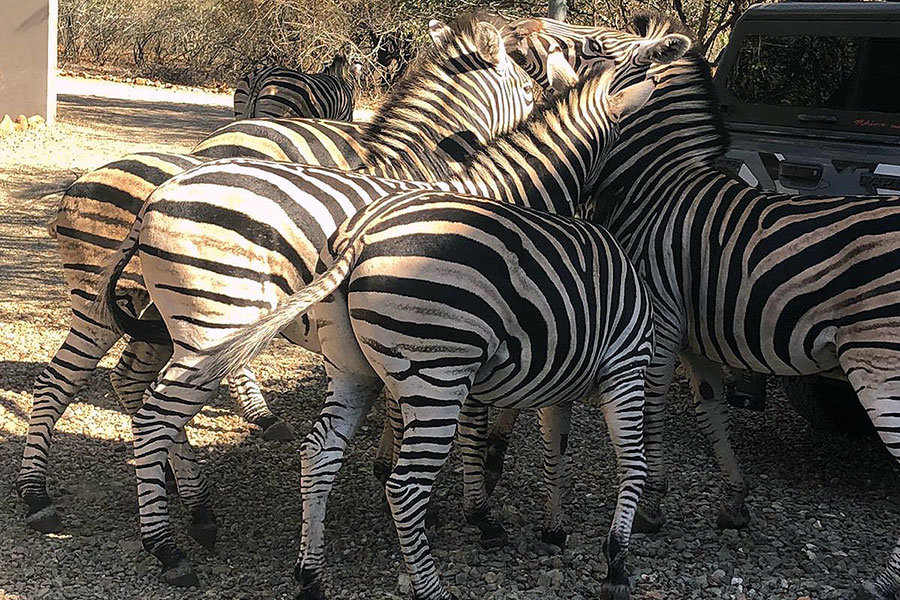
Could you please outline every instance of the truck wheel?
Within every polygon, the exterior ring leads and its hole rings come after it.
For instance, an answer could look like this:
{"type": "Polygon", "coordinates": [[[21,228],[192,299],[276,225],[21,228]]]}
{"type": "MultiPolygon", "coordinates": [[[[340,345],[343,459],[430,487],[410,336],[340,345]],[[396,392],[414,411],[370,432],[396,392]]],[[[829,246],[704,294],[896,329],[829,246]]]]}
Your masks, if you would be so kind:
{"type": "Polygon", "coordinates": [[[802,377],[782,377],[781,382],[788,401],[814,429],[858,435],[872,434],[874,428],[864,409],[858,400],[849,382],[817,376],[804,376],[802,377]]]}

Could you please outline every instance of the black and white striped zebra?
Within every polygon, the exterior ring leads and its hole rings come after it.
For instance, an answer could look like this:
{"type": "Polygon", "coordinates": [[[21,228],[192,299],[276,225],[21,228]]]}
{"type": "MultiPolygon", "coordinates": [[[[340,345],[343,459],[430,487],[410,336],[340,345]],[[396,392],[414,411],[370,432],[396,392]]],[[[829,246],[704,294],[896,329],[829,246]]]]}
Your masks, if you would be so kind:
{"type": "MultiPolygon", "coordinates": [[[[94,317],[88,307],[97,293],[97,276],[114,248],[125,238],[140,206],[153,189],[171,176],[202,161],[196,157],[175,154],[149,153],[128,156],[81,177],[65,194],[55,224],[73,315],[67,340],[35,383],[33,405],[17,489],[28,507],[27,522],[39,531],[58,531],[62,525],[45,486],[52,431],[59,418],[101,358],[120,336],[94,317]]],[[[441,144],[449,131],[481,143],[512,128],[529,114],[533,103],[530,79],[510,64],[499,70],[486,62],[478,70],[458,63],[458,56],[474,52],[473,23],[504,23],[487,15],[467,15],[448,25],[432,22],[434,36],[449,41],[424,57],[421,66],[430,69],[430,77],[421,77],[399,89],[384,109],[400,105],[422,128],[408,152],[433,153],[451,159],[441,144]],[[457,105],[448,90],[466,91],[457,105]],[[431,98],[442,98],[443,105],[427,101],[431,98]]],[[[293,120],[273,122],[271,126],[290,133],[269,136],[270,145],[250,144],[250,138],[228,139],[232,132],[212,136],[232,153],[242,148],[249,154],[341,167],[357,166],[363,149],[360,127],[349,123],[293,120]]],[[[129,411],[135,410],[147,385],[172,354],[167,342],[128,348],[115,371],[115,389],[126,394],[121,400],[129,411]]],[[[231,381],[247,416],[281,431],[278,421],[271,425],[271,418],[249,370],[231,381]]],[[[127,267],[123,295],[128,298],[135,316],[148,304],[138,262],[127,267]]],[[[238,122],[258,128],[253,140],[262,138],[260,120],[238,122]]],[[[430,180],[430,173],[411,171],[410,176],[430,180]]],[[[182,489],[203,488],[199,483],[185,484],[182,489]]]]}
{"type": "MultiPolygon", "coordinates": [[[[175,177],[152,194],[119,259],[119,270],[138,249],[146,282],[176,346],[173,361],[160,376],[134,421],[143,542],[163,563],[168,581],[186,583],[191,567],[171,536],[166,517],[166,490],[155,481],[175,436],[207,400],[222,373],[205,378],[195,387],[188,384],[198,349],[209,348],[236,328],[263,315],[283,297],[310,280],[310,218],[329,206],[360,203],[361,192],[373,200],[409,188],[409,183],[322,169],[239,159],[212,162],[175,177]],[[186,248],[215,244],[217,255],[197,262],[184,255],[186,248]],[[235,298],[203,298],[191,290],[216,289],[235,298]],[[201,200],[192,188],[217,184],[221,187],[201,200]],[[241,280],[252,276],[264,284],[248,287],[241,280]],[[251,196],[257,218],[247,213],[251,196]]],[[[518,242],[517,261],[535,265],[534,275],[553,288],[551,272],[574,279],[557,289],[552,302],[526,283],[521,295],[537,301],[528,312],[537,329],[520,336],[523,314],[504,314],[498,288],[481,287],[477,273],[470,273],[477,289],[464,294],[478,305],[486,294],[501,309],[464,320],[480,331],[471,337],[476,348],[460,348],[475,371],[487,369],[472,393],[482,402],[537,407],[571,402],[589,392],[602,361],[611,356],[610,378],[621,368],[624,404],[612,401],[611,426],[623,471],[615,522],[609,539],[610,573],[604,597],[626,598],[629,592],[623,564],[632,514],[643,479],[640,414],[643,367],[650,352],[649,312],[636,276],[611,239],[587,225],[525,211],[532,226],[543,225],[518,242]],[[477,352],[480,337],[494,331],[490,351],[477,352]],[[539,315],[558,315],[550,326],[539,315]],[[572,305],[559,294],[571,294],[572,305]]],[[[653,87],[652,81],[633,86],[606,100],[613,73],[593,79],[546,111],[540,119],[489,147],[455,175],[455,189],[572,216],[584,189],[596,175],[615,134],[615,122],[644,103],[653,87]]],[[[303,555],[297,575],[305,586],[315,586],[322,566],[324,506],[346,439],[381,386],[350,381],[326,402],[326,412],[304,444],[304,514],[303,555]],[[364,404],[343,404],[347,391],[366,396],[364,404]]],[[[457,421],[455,415],[435,443],[435,463],[417,475],[425,482],[413,510],[394,515],[412,529],[398,528],[417,598],[446,598],[424,544],[422,520],[430,482],[444,458],[457,421]]],[[[360,364],[348,346],[349,324],[316,314],[317,334],[328,365],[360,364]]],[[[392,508],[400,510],[403,481],[411,472],[411,452],[404,445],[388,485],[392,508]]],[[[488,512],[484,490],[467,490],[467,516],[476,521],[488,512]]],[[[452,405],[458,409],[472,382],[455,356],[447,361],[460,376],[452,405]]],[[[448,234],[435,242],[453,257],[464,251],[457,236],[448,234]]],[[[476,469],[481,439],[473,434],[461,438],[472,445],[466,469],[476,469]]],[[[486,405],[470,408],[471,426],[481,432],[486,405]]],[[[413,265],[427,246],[405,245],[413,265]]],[[[425,306],[417,309],[424,332],[431,331],[425,306]]],[[[295,320],[291,314],[270,330],[273,336],[295,320]]],[[[414,230],[418,216],[413,209],[402,222],[414,230]]],[[[405,394],[400,400],[405,421],[412,402],[405,394]]],[[[444,299],[435,289],[431,304],[436,310],[444,299]]],[[[473,473],[464,480],[470,485],[483,480],[473,473]]],[[[413,443],[407,421],[403,444],[413,443]]],[[[484,257],[472,254],[473,267],[484,257]]],[[[483,200],[470,200],[480,206],[492,206],[483,200]]],[[[116,282],[112,272],[107,296],[116,282]]],[[[431,399],[421,407],[432,410],[431,399]]]]}
{"type": "Polygon", "coordinates": [[[360,62],[349,63],[344,55],[337,55],[320,73],[309,74],[285,67],[271,66],[256,71],[243,77],[234,91],[234,113],[237,120],[249,118],[314,118],[344,121],[352,121],[356,94],[362,67],[360,62]]]}
{"type": "MultiPolygon", "coordinates": [[[[728,438],[728,417],[724,398],[723,367],[780,375],[841,373],[849,379],[888,451],[900,461],[900,341],[900,289],[896,256],[900,243],[900,196],[790,196],[756,189],[713,168],[713,161],[727,149],[727,138],[706,62],[696,54],[682,60],[650,69],[660,85],[647,105],[623,124],[621,140],[613,150],[596,185],[596,219],[613,233],[644,277],[652,296],[657,345],[647,376],[645,423],[646,449],[650,471],[635,530],[656,530],[664,523],[660,504],[666,488],[662,439],[665,399],[679,355],[692,384],[700,428],[709,439],[728,482],[717,524],[723,528],[747,525],[746,482],[728,438]]],[[[859,589],[855,600],[891,600],[900,592],[900,544],[896,545],[885,569],[859,589]]],[[[665,29],[665,22],[634,19],[638,32],[665,29]]],[[[681,30],[674,21],[667,30],[681,30]]]]}

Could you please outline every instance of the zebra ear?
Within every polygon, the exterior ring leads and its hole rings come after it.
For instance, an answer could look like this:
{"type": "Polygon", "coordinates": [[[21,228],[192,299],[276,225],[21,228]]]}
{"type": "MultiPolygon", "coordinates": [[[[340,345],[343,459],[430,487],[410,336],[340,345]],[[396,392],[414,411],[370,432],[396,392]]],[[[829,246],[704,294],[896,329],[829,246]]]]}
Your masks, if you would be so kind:
{"type": "Polygon", "coordinates": [[[645,63],[667,64],[679,59],[691,48],[691,40],[685,35],[672,33],[665,36],[660,40],[645,42],[642,48],[638,51],[637,56],[639,62],[645,63]]]}
{"type": "Polygon", "coordinates": [[[443,46],[451,41],[453,37],[453,33],[449,26],[436,19],[431,19],[429,22],[429,34],[434,44],[439,47],[443,46]]]}
{"type": "Polygon", "coordinates": [[[503,27],[502,34],[505,48],[507,52],[523,56],[527,55],[528,51],[527,39],[533,34],[543,30],[543,24],[540,20],[532,18],[523,18],[512,22],[503,27]]]}
{"type": "Polygon", "coordinates": [[[555,42],[551,44],[547,58],[547,76],[550,87],[557,92],[563,92],[575,86],[580,78],[569,63],[558,45],[555,42]]]}
{"type": "Polygon", "coordinates": [[[502,37],[500,31],[490,23],[483,21],[477,23],[475,30],[475,42],[478,53],[484,61],[499,67],[507,60],[507,56],[502,37]]]}
{"type": "Polygon", "coordinates": [[[609,97],[607,104],[610,118],[617,123],[625,117],[639,110],[646,104],[650,97],[656,86],[656,81],[649,79],[636,84],[632,85],[617,93],[609,97]]]}

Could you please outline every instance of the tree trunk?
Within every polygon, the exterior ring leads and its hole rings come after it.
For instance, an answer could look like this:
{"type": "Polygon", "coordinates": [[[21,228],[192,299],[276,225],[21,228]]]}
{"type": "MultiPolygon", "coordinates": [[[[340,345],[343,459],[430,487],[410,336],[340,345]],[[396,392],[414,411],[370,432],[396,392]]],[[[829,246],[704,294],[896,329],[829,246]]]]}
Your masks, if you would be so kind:
{"type": "Polygon", "coordinates": [[[564,21],[566,17],[567,9],[567,0],[549,0],[549,5],[548,16],[553,19],[564,21]]]}

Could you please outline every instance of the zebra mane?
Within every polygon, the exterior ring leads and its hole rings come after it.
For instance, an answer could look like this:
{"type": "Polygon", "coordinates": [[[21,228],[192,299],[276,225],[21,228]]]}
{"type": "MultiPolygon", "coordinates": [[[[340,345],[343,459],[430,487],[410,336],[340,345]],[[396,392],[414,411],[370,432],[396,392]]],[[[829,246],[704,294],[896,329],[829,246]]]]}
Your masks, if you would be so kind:
{"type": "Polygon", "coordinates": [[[658,37],[674,33],[684,35],[691,40],[693,49],[697,47],[697,40],[694,32],[676,17],[658,11],[643,11],[634,13],[626,25],[626,30],[642,37],[658,37]]]}
{"type": "Polygon", "coordinates": [[[349,67],[346,57],[342,54],[336,54],[331,62],[324,66],[321,73],[329,75],[339,79],[347,79],[347,74],[349,67]]]}
{"type": "MultiPolygon", "coordinates": [[[[458,174],[472,168],[475,163],[504,152],[512,147],[523,148],[531,148],[545,146],[555,147],[559,143],[558,139],[551,140],[551,131],[557,128],[556,135],[566,136],[569,132],[562,130],[561,126],[569,124],[569,117],[575,117],[582,109],[584,96],[590,97],[599,93],[598,88],[604,88],[607,94],[616,73],[605,64],[598,64],[589,72],[584,75],[571,87],[565,92],[552,95],[535,109],[531,117],[518,125],[515,129],[500,136],[469,157],[459,165],[450,165],[445,168],[458,174]]],[[[551,160],[556,154],[551,152],[543,156],[551,160]]],[[[584,131],[578,131],[578,135],[584,135],[584,131]]]]}
{"type": "MultiPolygon", "coordinates": [[[[409,68],[405,77],[396,84],[388,97],[369,122],[363,126],[361,141],[365,151],[376,150],[379,144],[385,144],[385,134],[396,130],[419,126],[419,123],[410,123],[409,113],[422,113],[423,92],[436,87],[434,82],[441,82],[447,78],[447,65],[457,58],[466,58],[478,55],[475,37],[476,27],[479,22],[486,22],[501,30],[508,24],[503,17],[478,10],[463,13],[447,24],[453,38],[446,43],[432,45],[422,50],[409,68]]],[[[429,167],[439,171],[445,166],[446,158],[440,158],[426,148],[422,148],[418,158],[429,167]]]]}

